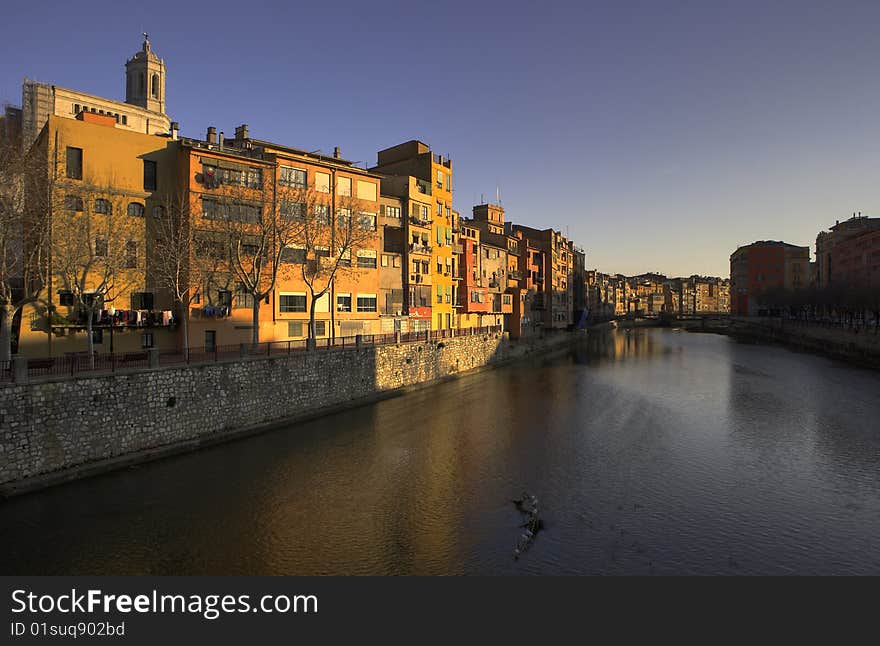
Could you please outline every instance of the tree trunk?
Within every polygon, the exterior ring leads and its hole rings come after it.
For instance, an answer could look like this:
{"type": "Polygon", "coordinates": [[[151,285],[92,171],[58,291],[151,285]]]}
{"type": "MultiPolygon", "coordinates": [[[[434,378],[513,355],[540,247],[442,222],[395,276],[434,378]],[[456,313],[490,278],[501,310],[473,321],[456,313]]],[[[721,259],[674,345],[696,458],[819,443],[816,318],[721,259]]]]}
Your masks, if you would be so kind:
{"type": "Polygon", "coordinates": [[[316,339],[315,333],[316,305],[316,300],[312,291],[312,296],[310,306],[309,318],[308,331],[308,339],[316,339]]]}
{"type": "Polygon", "coordinates": [[[14,315],[14,308],[8,304],[4,304],[0,310],[0,361],[11,361],[12,322],[14,315]]]}
{"type": "Polygon", "coordinates": [[[95,364],[93,330],[93,312],[89,311],[87,315],[87,342],[89,366],[90,370],[94,370],[95,364]]]}
{"type": "Polygon", "coordinates": [[[184,358],[186,359],[189,354],[188,318],[188,305],[184,306],[181,302],[181,317],[182,339],[184,358]]]}
{"type": "Polygon", "coordinates": [[[261,300],[254,296],[252,312],[252,322],[253,326],[252,339],[252,345],[256,348],[259,344],[259,312],[261,300]]]}

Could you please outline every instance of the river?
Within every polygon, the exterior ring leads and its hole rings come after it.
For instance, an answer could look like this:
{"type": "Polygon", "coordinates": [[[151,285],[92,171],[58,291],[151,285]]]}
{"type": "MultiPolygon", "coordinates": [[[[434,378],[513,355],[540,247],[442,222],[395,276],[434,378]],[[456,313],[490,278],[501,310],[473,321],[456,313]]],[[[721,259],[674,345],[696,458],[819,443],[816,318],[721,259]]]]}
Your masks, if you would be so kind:
{"type": "Polygon", "coordinates": [[[11,574],[880,574],[880,373],[779,347],[741,343],[727,337],[665,329],[639,329],[594,335],[575,350],[480,373],[314,421],[0,502],[0,573],[11,574]],[[510,501],[525,489],[539,497],[545,527],[519,561],[513,558],[522,519],[510,501]]]}

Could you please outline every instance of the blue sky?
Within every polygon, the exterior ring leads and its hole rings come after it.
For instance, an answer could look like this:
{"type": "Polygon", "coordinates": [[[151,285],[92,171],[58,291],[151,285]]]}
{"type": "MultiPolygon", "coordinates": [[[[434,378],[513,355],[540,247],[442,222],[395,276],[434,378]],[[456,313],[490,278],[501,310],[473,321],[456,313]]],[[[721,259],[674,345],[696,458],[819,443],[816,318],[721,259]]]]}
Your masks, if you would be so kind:
{"type": "Polygon", "coordinates": [[[534,226],[559,228],[587,250],[587,266],[607,272],[728,275],[730,252],[759,238],[813,245],[817,232],[854,212],[880,213],[880,73],[879,2],[480,2],[235,3],[215,2],[106,5],[91,3],[15,4],[5,8],[0,30],[0,100],[18,104],[23,76],[112,98],[124,98],[123,64],[140,46],[143,30],[168,67],[168,110],[186,136],[201,136],[210,124],[230,135],[237,124],[248,123],[252,136],[310,150],[340,148],[347,159],[374,164],[377,150],[415,137],[453,158],[456,208],[465,215],[483,194],[493,201],[498,187],[510,220],[534,226]]]}

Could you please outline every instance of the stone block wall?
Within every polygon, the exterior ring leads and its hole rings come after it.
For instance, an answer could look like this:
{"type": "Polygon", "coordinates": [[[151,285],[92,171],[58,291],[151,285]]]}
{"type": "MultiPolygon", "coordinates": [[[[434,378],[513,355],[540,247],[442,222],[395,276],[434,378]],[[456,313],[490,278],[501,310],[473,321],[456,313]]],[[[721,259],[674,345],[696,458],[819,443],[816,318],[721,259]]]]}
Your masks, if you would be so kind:
{"type": "Polygon", "coordinates": [[[355,405],[397,389],[424,384],[481,367],[522,357],[569,343],[568,334],[512,342],[502,333],[327,352],[302,352],[287,356],[251,358],[233,362],[176,367],[35,383],[0,386],[0,486],[8,492],[16,489],[7,485],[92,464],[108,463],[122,456],[147,456],[163,448],[180,450],[276,423],[305,418],[322,410],[355,405]]]}

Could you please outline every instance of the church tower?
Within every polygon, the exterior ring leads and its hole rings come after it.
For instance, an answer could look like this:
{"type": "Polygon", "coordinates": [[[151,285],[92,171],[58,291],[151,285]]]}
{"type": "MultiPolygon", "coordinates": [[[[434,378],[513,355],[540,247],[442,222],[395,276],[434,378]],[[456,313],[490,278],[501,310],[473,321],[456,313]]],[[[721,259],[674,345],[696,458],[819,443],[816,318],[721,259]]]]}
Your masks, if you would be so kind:
{"type": "Polygon", "coordinates": [[[144,33],[144,39],[142,50],[137,52],[131,59],[126,62],[126,103],[144,108],[153,112],[165,114],[165,82],[166,70],[164,62],[151,49],[148,34],[144,33]]]}

